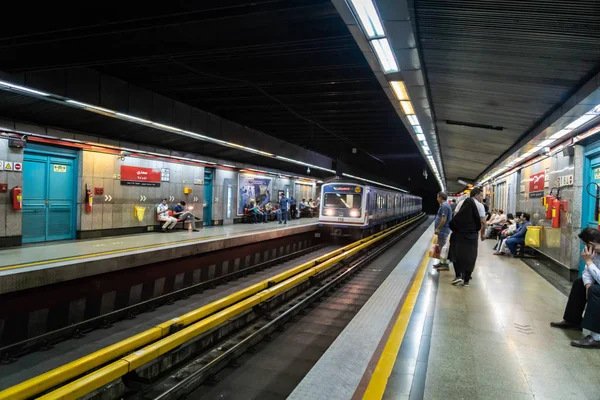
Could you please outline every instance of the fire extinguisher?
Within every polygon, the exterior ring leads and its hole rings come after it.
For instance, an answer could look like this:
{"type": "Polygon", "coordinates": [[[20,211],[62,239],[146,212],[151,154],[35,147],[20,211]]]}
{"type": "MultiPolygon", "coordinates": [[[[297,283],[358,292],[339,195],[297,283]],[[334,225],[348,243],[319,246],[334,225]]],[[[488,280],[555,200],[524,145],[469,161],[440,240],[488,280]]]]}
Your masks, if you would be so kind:
{"type": "Polygon", "coordinates": [[[11,201],[13,210],[22,210],[22,188],[18,186],[12,188],[10,192],[11,201]]]}
{"type": "Polygon", "coordinates": [[[560,216],[561,202],[558,198],[554,198],[554,199],[551,206],[552,210],[552,227],[555,228],[559,228],[560,226],[560,216]]]}
{"type": "Polygon", "coordinates": [[[93,199],[92,191],[89,189],[88,188],[86,183],[86,195],[85,200],[86,208],[86,212],[89,213],[92,211],[93,199]]]}
{"type": "Polygon", "coordinates": [[[549,195],[544,197],[544,204],[546,213],[545,214],[545,219],[549,220],[553,218],[552,209],[552,205],[556,198],[556,197],[552,195],[552,190],[554,189],[551,189],[551,191],[549,195]]]}

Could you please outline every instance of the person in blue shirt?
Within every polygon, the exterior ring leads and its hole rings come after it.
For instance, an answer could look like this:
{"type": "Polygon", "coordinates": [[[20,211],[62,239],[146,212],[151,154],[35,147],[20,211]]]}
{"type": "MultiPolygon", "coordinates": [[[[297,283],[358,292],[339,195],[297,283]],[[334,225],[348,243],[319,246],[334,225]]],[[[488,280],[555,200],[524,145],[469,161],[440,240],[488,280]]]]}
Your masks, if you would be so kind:
{"type": "Polygon", "coordinates": [[[176,218],[180,220],[185,224],[186,221],[190,223],[193,227],[193,231],[197,232],[198,231],[196,224],[196,220],[201,220],[190,212],[185,210],[186,202],[181,200],[173,209],[173,214],[176,218]]]}
{"type": "MultiPolygon", "coordinates": [[[[453,212],[451,205],[447,203],[448,195],[444,192],[439,192],[437,195],[437,200],[440,206],[434,222],[435,232],[438,238],[438,245],[441,250],[446,245],[448,237],[451,231],[449,225],[450,221],[452,220],[453,212]]],[[[440,257],[440,262],[434,265],[433,267],[438,270],[449,270],[448,259],[440,257]]]]}
{"type": "Polygon", "coordinates": [[[523,245],[525,241],[525,236],[527,231],[527,227],[531,225],[530,218],[530,214],[524,212],[521,216],[521,222],[517,231],[507,239],[505,243],[507,248],[510,250],[511,254],[516,255],[518,245],[523,245]]]}
{"type": "Polygon", "coordinates": [[[280,212],[277,213],[277,218],[279,222],[279,224],[283,224],[281,223],[287,224],[288,218],[288,211],[290,203],[290,201],[282,192],[280,195],[280,199],[279,203],[280,207],[280,212]],[[284,222],[281,221],[283,220],[284,222]]]}

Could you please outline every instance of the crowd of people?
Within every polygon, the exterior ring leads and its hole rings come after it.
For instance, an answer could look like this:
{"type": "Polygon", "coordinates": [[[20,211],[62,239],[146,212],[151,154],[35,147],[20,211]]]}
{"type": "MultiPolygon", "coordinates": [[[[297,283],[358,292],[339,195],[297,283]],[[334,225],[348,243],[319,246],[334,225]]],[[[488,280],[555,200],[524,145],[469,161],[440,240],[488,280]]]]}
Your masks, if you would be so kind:
{"type": "Polygon", "coordinates": [[[272,220],[276,220],[281,224],[287,224],[287,221],[302,218],[312,218],[317,216],[320,203],[320,197],[315,200],[309,199],[308,201],[304,198],[298,203],[294,197],[288,198],[281,192],[278,202],[269,202],[263,205],[257,205],[251,198],[247,203],[244,209],[244,215],[248,218],[248,222],[255,224],[260,223],[266,223],[272,220]]]}
{"type": "MultiPolygon", "coordinates": [[[[524,246],[527,229],[531,225],[530,214],[523,212],[510,213],[506,214],[500,209],[489,211],[480,188],[474,188],[468,197],[454,207],[448,202],[446,192],[437,193],[437,200],[440,205],[434,223],[439,248],[447,247],[447,254],[442,250],[439,256],[440,262],[433,266],[437,271],[450,270],[449,260],[453,265],[456,274],[451,285],[469,287],[478,254],[478,240],[484,241],[488,238],[496,238],[495,255],[516,255],[519,244],[524,246]]],[[[586,228],[578,235],[584,247],[581,255],[585,268],[581,276],[573,282],[572,287],[562,320],[550,323],[551,327],[562,329],[580,331],[587,329],[590,333],[584,338],[570,341],[572,346],[581,348],[600,349],[600,268],[600,254],[600,231],[593,228],[586,228]]]]}

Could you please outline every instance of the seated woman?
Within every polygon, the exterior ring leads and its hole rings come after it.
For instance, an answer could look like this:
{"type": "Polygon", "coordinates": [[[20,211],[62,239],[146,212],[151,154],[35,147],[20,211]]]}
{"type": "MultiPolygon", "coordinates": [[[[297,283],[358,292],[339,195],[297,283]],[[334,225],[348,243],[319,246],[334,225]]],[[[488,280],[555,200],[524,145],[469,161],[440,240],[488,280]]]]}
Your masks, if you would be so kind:
{"type": "Polygon", "coordinates": [[[522,213],[520,220],[520,225],[517,231],[512,235],[505,240],[503,246],[498,253],[494,253],[497,255],[509,254],[516,255],[518,245],[523,245],[525,241],[525,236],[527,231],[527,227],[531,225],[530,218],[530,214],[526,213],[522,213]]]}
{"type": "Polygon", "coordinates": [[[521,212],[517,212],[517,219],[515,219],[512,213],[507,213],[507,220],[497,237],[497,241],[493,249],[497,251],[501,248],[504,240],[510,235],[517,231],[517,221],[519,217],[520,219],[521,212]]]}

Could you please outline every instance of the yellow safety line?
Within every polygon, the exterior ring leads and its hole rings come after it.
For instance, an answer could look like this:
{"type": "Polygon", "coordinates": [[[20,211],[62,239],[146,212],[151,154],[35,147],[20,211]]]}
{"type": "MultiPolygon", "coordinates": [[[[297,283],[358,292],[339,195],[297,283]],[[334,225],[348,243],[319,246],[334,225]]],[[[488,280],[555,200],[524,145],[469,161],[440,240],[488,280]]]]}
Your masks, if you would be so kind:
{"type": "Polygon", "coordinates": [[[400,312],[392,329],[392,330],[365,392],[363,396],[363,400],[380,400],[384,394],[388,379],[391,373],[404,337],[408,324],[416,303],[417,299],[427,268],[428,263],[430,259],[429,255],[425,254],[414,281],[410,288],[400,312]]]}
{"type": "MultiPolygon", "coordinates": [[[[162,338],[168,337],[171,325],[178,324],[189,326],[200,321],[206,321],[210,315],[215,316],[225,313],[227,308],[237,303],[238,314],[240,302],[247,302],[252,296],[264,290],[260,297],[264,299],[265,295],[271,297],[275,295],[280,288],[289,286],[291,280],[266,290],[271,283],[281,283],[295,275],[303,275],[308,271],[319,272],[390,234],[394,231],[420,218],[422,214],[415,217],[324,255],[271,277],[253,285],[175,318],[76,360],[35,377],[0,392],[0,400],[16,400],[28,398],[75,377],[82,375],[91,370],[114,359],[162,338]]],[[[99,370],[110,374],[116,379],[123,370],[123,358],[99,370]],[[118,363],[118,368],[114,367],[118,363]]],[[[88,380],[86,387],[97,384],[108,377],[104,376],[88,380]]],[[[80,387],[70,395],[85,389],[80,387]]],[[[70,387],[63,387],[63,391],[68,391],[70,387]]],[[[229,315],[235,316],[235,313],[229,315]]]]}
{"type": "Polygon", "coordinates": [[[35,266],[49,264],[63,261],[69,261],[115,254],[117,254],[132,251],[142,250],[156,248],[168,247],[177,244],[200,242],[213,239],[228,237],[236,237],[237,236],[220,235],[194,239],[186,239],[180,241],[135,247],[88,254],[83,255],[47,260],[33,262],[13,265],[11,266],[0,267],[0,271],[35,266]]]}
{"type": "MultiPolygon", "coordinates": [[[[255,284],[183,315],[160,324],[155,327],[33,378],[0,392],[0,399],[13,400],[25,399],[73,378],[116,358],[157,340],[163,338],[150,347],[154,352],[145,352],[147,348],[131,353],[136,356],[145,355],[137,360],[143,359],[142,365],[150,359],[158,356],[157,352],[164,354],[169,345],[178,340],[180,344],[217,325],[217,320],[223,321],[222,317],[231,318],[251,307],[252,302],[262,302],[324,270],[391,234],[396,230],[407,225],[421,217],[422,213],[417,216],[332,252],[255,284]],[[175,334],[168,335],[172,324],[181,324],[188,327],[175,334]],[[180,336],[185,333],[187,337],[182,342],[180,336]],[[270,282],[278,284],[267,289],[270,282]]],[[[43,399],[58,399],[77,398],[98,388],[107,379],[113,380],[123,375],[123,371],[130,371],[140,366],[132,368],[131,355],[120,359],[70,384],[45,395],[43,399]]]]}

